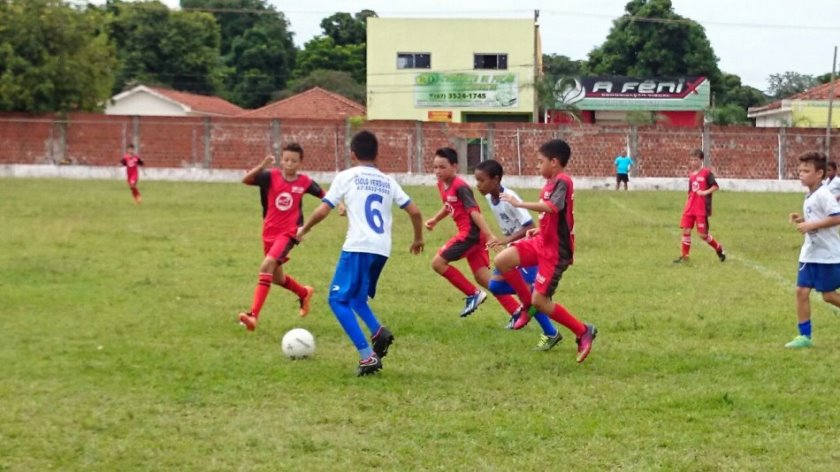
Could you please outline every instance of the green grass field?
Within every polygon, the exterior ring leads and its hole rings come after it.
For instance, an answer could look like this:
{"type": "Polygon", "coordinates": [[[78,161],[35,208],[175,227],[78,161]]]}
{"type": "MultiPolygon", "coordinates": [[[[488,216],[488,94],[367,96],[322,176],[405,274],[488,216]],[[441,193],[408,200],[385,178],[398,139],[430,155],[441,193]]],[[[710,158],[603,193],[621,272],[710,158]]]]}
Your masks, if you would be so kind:
{"type": "MultiPolygon", "coordinates": [[[[674,192],[577,191],[576,199],[577,258],[555,297],[578,316],[597,325],[600,332],[588,361],[577,366],[573,335],[547,354],[531,351],[539,336],[536,323],[517,333],[503,330],[507,318],[496,301],[488,300],[474,316],[460,320],[461,295],[430,269],[431,256],[455,230],[450,219],[427,236],[427,251],[421,256],[408,255],[409,219],[397,209],[394,250],[372,307],[397,336],[380,376],[355,378],[356,352],[327,307],[326,293],[347,223],[333,213],[293,253],[287,271],[317,289],[311,316],[300,320],[292,293],[273,287],[256,332],[247,333],[233,320],[250,303],[262,254],[258,192],[238,184],[140,182],[145,202],[137,208],[123,182],[1,179],[0,194],[0,470],[501,470],[839,470],[840,450],[837,367],[840,363],[840,316],[813,296],[816,349],[792,352],[781,347],[796,334],[793,292],[801,236],[786,221],[788,212],[801,210],[800,194],[717,193],[711,231],[725,246],[730,258],[721,265],[710,248],[695,238],[692,263],[683,267],[670,262],[679,252],[678,222],[685,194],[674,192]],[[293,326],[312,330],[319,346],[314,359],[293,362],[282,357],[278,339],[293,326]]],[[[440,208],[434,188],[407,188],[426,216],[440,208]]],[[[525,190],[522,196],[534,200],[537,191],[525,190]]],[[[307,200],[307,214],[317,201],[307,200]]]]}

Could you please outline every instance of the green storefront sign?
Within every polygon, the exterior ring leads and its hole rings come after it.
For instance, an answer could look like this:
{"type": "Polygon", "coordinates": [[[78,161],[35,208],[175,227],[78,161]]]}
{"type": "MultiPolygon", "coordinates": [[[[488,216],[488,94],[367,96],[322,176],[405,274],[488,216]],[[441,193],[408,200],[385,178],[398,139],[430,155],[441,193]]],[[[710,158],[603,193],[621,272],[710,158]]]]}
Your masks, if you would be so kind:
{"type": "Polygon", "coordinates": [[[519,106],[519,95],[517,74],[513,73],[442,73],[430,72],[419,74],[415,77],[414,90],[415,107],[420,108],[462,107],[467,108],[515,108],[519,106]]]}

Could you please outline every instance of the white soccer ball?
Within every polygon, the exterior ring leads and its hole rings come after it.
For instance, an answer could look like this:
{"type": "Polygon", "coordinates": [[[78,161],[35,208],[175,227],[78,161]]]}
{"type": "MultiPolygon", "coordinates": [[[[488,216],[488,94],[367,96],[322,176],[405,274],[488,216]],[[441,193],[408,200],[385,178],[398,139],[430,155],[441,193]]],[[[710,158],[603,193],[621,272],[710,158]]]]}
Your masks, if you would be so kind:
{"type": "Polygon", "coordinates": [[[283,337],[281,341],[281,348],[284,355],[293,360],[306,358],[312,356],[315,351],[315,341],[313,335],[307,330],[300,328],[296,328],[287,332],[283,337]]]}

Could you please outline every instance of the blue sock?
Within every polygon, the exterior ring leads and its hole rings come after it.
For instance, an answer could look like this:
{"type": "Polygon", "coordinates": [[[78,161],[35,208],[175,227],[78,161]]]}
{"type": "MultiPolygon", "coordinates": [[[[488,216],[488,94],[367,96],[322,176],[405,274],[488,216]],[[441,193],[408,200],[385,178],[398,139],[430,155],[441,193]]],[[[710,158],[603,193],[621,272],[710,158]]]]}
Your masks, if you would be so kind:
{"type": "Polygon", "coordinates": [[[546,315],[542,313],[538,313],[534,315],[534,317],[542,328],[545,335],[552,337],[557,335],[557,331],[551,322],[550,318],[546,315]]]}
{"type": "Polygon", "coordinates": [[[798,324],[798,327],[800,335],[810,338],[811,336],[812,331],[811,320],[807,320],[809,321],[803,322],[798,324]]]}
{"type": "Polygon", "coordinates": [[[351,300],[350,306],[355,313],[361,318],[368,328],[371,334],[372,335],[377,333],[381,326],[381,325],[369,306],[367,300],[366,293],[364,296],[351,300]]]}
{"type": "Polygon", "coordinates": [[[332,310],[345,332],[354,344],[360,354],[360,359],[367,359],[372,354],[372,350],[368,343],[366,338],[349,304],[345,302],[330,299],[329,304],[332,310]]]}
{"type": "Polygon", "coordinates": [[[488,288],[492,294],[497,295],[516,295],[515,291],[506,281],[502,280],[491,280],[488,285],[488,288]]]}

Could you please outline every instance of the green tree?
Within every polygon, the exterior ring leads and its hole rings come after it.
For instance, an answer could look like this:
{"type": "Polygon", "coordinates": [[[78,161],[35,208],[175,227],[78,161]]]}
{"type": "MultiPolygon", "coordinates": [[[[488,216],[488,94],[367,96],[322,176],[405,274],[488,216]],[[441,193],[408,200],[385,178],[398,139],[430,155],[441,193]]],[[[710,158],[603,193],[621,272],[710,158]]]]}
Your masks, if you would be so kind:
{"type": "Polygon", "coordinates": [[[316,86],[336,93],[361,104],[366,104],[366,89],[364,85],[358,83],[348,72],[320,69],[316,69],[306,76],[298,79],[289,80],[287,89],[275,94],[274,98],[279,99],[286,98],[290,96],[310,89],[316,86]]]}
{"type": "Polygon", "coordinates": [[[248,108],[256,108],[268,102],[275,91],[283,89],[292,74],[297,50],[293,42],[293,34],[289,30],[289,24],[283,13],[278,11],[264,0],[181,0],[181,8],[192,11],[207,11],[212,13],[220,26],[221,36],[220,49],[225,70],[225,85],[222,94],[239,105],[248,108]]]}
{"type": "Polygon", "coordinates": [[[331,36],[318,36],[307,42],[297,58],[294,78],[302,78],[319,69],[342,71],[348,72],[355,81],[362,84],[366,82],[366,59],[365,44],[336,45],[331,36]]]}
{"type": "Polygon", "coordinates": [[[176,89],[204,94],[213,94],[218,91],[222,77],[219,56],[219,29],[212,15],[207,13],[184,11],[170,11],[167,6],[156,0],[132,3],[119,0],[109,1],[108,8],[114,17],[111,23],[111,36],[116,43],[120,65],[115,86],[116,92],[133,83],[160,85],[176,89]]]}
{"type": "Polygon", "coordinates": [[[768,78],[768,94],[775,99],[782,99],[806,90],[821,83],[814,76],[791,71],[787,71],[779,74],[771,74],[768,78]]]}
{"type": "Polygon", "coordinates": [[[366,44],[366,22],[367,18],[377,16],[375,12],[371,10],[363,10],[351,16],[349,13],[340,12],[323,19],[320,24],[325,35],[331,37],[336,45],[343,46],[347,45],[366,44]]]}
{"type": "Polygon", "coordinates": [[[587,62],[584,60],[573,60],[566,56],[555,54],[543,54],[543,73],[547,76],[556,80],[569,77],[578,77],[584,75],[587,69],[587,62]]]}
{"type": "Polygon", "coordinates": [[[610,75],[645,76],[672,76],[689,75],[704,76],[710,79],[713,93],[722,91],[721,75],[714,52],[702,26],[675,13],[670,0],[632,0],[625,7],[626,13],[615,21],[604,43],[589,53],[588,67],[590,73],[610,75]]]}
{"type": "Polygon", "coordinates": [[[0,3],[0,110],[38,113],[100,110],[110,93],[113,80],[112,70],[115,63],[113,48],[103,30],[104,16],[97,10],[84,10],[70,6],[59,0],[5,0],[0,3]]]}

